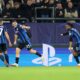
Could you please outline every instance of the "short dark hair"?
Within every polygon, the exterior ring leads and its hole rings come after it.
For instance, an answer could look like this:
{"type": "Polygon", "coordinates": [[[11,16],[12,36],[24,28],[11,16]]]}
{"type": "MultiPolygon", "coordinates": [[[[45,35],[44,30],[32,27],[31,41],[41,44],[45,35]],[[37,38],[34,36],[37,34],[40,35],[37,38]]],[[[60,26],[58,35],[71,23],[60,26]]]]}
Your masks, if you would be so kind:
{"type": "Polygon", "coordinates": [[[17,22],[17,19],[12,19],[11,22],[17,22]]]}
{"type": "Polygon", "coordinates": [[[73,23],[68,22],[67,25],[69,25],[72,29],[74,27],[73,24],[73,23]]]}

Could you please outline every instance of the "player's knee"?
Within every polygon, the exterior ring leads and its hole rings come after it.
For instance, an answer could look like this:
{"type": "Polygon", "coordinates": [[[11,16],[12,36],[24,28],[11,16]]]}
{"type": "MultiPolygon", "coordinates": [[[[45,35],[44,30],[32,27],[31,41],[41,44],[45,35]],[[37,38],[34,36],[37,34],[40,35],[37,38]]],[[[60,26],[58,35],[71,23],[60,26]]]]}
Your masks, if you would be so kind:
{"type": "Polygon", "coordinates": [[[33,50],[32,49],[28,50],[31,52],[29,53],[33,53],[33,50]]]}
{"type": "Polygon", "coordinates": [[[30,53],[36,53],[36,50],[30,49],[30,53]]]}
{"type": "Polygon", "coordinates": [[[16,48],[16,52],[18,53],[22,50],[20,48],[16,48]]]}

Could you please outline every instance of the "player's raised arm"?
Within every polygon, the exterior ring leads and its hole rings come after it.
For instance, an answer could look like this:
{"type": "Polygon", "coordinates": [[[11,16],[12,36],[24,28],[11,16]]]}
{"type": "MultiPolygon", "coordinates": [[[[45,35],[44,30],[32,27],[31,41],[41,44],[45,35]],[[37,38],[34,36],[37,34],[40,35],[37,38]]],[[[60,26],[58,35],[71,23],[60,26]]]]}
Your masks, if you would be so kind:
{"type": "Polygon", "coordinates": [[[10,38],[8,32],[5,32],[5,35],[9,43],[9,46],[12,47],[12,42],[11,44],[10,38]]]}

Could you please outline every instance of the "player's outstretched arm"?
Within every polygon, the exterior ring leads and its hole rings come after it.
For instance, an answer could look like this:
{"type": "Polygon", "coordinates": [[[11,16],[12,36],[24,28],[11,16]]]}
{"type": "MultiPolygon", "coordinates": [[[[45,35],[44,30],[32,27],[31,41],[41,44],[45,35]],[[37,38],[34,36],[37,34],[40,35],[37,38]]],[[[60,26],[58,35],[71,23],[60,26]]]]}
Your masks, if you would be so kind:
{"type": "Polygon", "coordinates": [[[22,25],[22,28],[25,29],[29,30],[30,28],[30,26],[28,26],[22,25]]]}
{"type": "Polygon", "coordinates": [[[24,28],[30,30],[30,26],[27,26],[24,28]]]}
{"type": "Polygon", "coordinates": [[[10,38],[8,32],[5,32],[5,35],[8,41],[9,45],[9,47],[12,47],[12,42],[11,44],[10,38]]]}
{"type": "Polygon", "coordinates": [[[68,33],[67,31],[66,33],[62,33],[61,36],[65,36],[70,34],[68,33]]]}

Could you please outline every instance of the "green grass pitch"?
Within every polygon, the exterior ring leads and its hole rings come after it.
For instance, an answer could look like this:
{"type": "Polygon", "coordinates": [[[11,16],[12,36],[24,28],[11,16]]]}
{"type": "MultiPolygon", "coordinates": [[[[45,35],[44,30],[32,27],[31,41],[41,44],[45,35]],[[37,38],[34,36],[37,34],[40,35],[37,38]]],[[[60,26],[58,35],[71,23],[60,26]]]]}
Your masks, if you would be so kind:
{"type": "Polygon", "coordinates": [[[52,66],[54,67],[20,67],[16,68],[16,67],[5,68],[1,67],[0,70],[0,80],[80,80],[80,67],[56,67],[52,66]]]}

